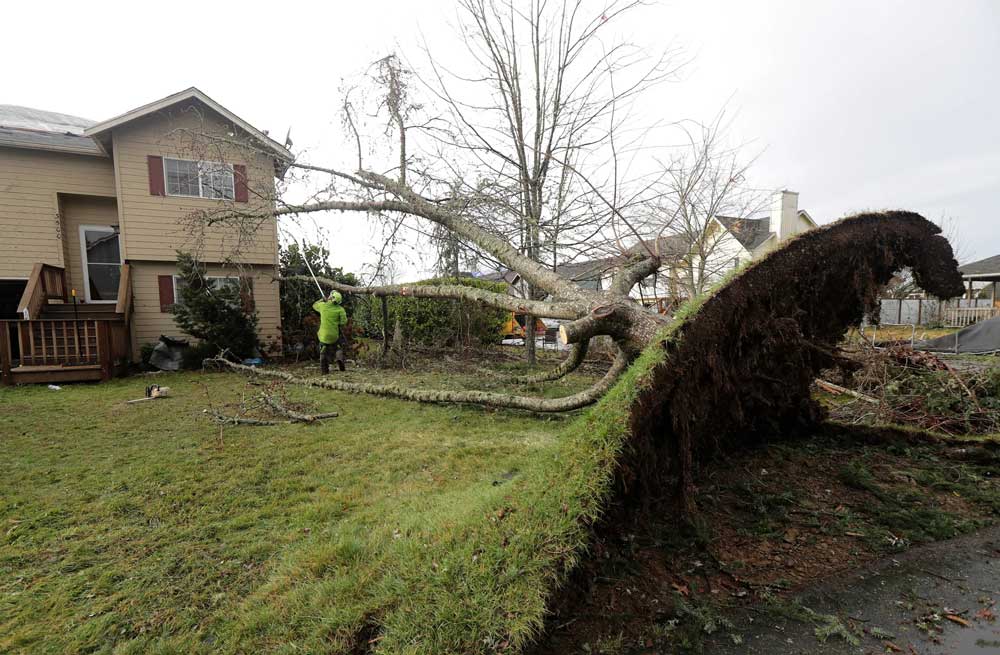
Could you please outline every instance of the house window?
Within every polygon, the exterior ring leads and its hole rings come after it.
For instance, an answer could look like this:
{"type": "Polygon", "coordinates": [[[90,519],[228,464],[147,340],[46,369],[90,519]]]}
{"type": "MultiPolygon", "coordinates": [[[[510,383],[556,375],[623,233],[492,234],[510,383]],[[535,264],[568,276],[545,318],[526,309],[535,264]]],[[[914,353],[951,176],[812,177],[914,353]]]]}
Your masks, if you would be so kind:
{"type": "MultiPolygon", "coordinates": [[[[208,287],[210,292],[218,290],[230,285],[238,291],[240,288],[240,279],[237,277],[223,276],[205,276],[204,279],[208,287]]],[[[173,278],[174,294],[174,303],[181,303],[181,291],[185,285],[184,279],[180,276],[174,274],[173,278]]]]}
{"type": "Polygon", "coordinates": [[[234,174],[232,165],[222,163],[163,158],[165,185],[167,195],[233,200],[234,196],[234,174]]]}

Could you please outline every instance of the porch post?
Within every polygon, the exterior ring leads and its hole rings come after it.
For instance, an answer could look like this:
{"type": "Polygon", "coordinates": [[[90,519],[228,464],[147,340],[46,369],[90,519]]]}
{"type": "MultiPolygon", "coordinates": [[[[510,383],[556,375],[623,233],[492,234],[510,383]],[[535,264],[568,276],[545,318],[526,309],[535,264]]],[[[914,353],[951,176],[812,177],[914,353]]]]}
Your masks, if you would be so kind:
{"type": "Polygon", "coordinates": [[[104,320],[97,320],[97,349],[102,381],[110,380],[112,376],[112,358],[110,333],[108,321],[104,320]]]}
{"type": "Polygon", "coordinates": [[[7,386],[13,384],[11,372],[11,362],[12,356],[9,335],[10,330],[9,323],[0,320],[0,384],[7,386]]]}

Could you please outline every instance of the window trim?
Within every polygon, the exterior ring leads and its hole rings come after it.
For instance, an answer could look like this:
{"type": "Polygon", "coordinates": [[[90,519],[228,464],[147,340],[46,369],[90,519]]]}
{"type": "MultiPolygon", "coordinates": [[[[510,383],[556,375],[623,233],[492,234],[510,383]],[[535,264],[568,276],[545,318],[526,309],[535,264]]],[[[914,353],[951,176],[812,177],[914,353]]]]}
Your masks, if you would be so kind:
{"type": "Polygon", "coordinates": [[[219,200],[235,202],[236,192],[236,180],[234,164],[228,164],[224,162],[219,162],[207,160],[193,160],[184,158],[164,156],[160,158],[163,160],[164,194],[167,197],[198,198],[208,200],[219,200]],[[199,195],[195,196],[186,194],[172,193],[170,192],[167,174],[167,161],[186,162],[195,163],[198,167],[198,178],[199,195]],[[226,167],[232,177],[232,198],[218,197],[208,197],[204,196],[201,165],[207,164],[226,167]]]}

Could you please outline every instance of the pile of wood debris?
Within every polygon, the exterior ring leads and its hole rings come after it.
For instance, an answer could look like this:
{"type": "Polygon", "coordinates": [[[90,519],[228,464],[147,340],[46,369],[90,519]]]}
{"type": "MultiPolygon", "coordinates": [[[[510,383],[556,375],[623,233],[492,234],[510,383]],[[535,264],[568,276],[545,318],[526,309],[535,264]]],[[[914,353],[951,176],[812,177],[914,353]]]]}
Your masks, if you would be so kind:
{"type": "Polygon", "coordinates": [[[910,426],[950,435],[989,434],[1000,432],[1000,362],[988,357],[980,366],[957,367],[933,353],[918,351],[901,344],[879,350],[863,344],[845,353],[847,364],[829,372],[816,382],[817,389],[838,398],[827,403],[832,419],[853,424],[871,424],[890,423],[910,426]]]}

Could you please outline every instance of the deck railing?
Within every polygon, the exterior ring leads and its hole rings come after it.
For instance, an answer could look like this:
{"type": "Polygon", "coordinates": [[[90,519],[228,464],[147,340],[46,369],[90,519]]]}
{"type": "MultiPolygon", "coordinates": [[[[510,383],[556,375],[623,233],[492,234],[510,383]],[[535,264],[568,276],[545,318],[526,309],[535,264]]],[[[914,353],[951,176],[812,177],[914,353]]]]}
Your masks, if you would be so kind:
{"type": "Polygon", "coordinates": [[[17,373],[31,367],[49,367],[70,370],[82,367],[91,367],[99,370],[101,379],[111,379],[116,362],[128,358],[129,346],[128,327],[122,319],[40,319],[34,320],[0,321],[0,377],[3,384],[10,384],[16,381],[17,373]],[[14,356],[13,344],[17,345],[17,357],[14,356]]]}
{"type": "Polygon", "coordinates": [[[987,306],[985,307],[975,307],[949,308],[945,310],[945,321],[948,326],[953,327],[965,327],[983,320],[987,320],[995,317],[1000,316],[1000,308],[987,306]]]}
{"type": "Polygon", "coordinates": [[[58,299],[69,302],[69,292],[64,268],[37,262],[34,266],[18,306],[18,313],[28,320],[39,318],[43,306],[51,299],[58,299]]]}

